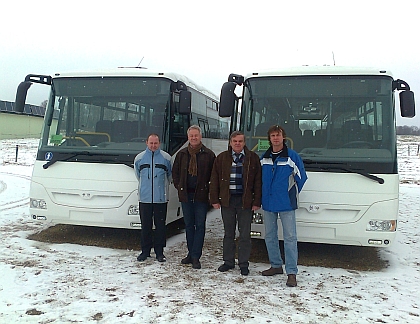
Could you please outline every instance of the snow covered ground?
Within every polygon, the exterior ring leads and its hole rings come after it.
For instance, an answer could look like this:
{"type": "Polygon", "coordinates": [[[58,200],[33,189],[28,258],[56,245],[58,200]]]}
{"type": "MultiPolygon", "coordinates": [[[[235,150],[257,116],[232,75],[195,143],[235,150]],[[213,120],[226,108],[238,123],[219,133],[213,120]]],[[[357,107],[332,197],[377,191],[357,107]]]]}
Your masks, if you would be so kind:
{"type": "Polygon", "coordinates": [[[215,241],[221,249],[204,249],[201,271],[181,265],[180,260],[186,253],[184,234],[175,235],[168,240],[165,253],[168,258],[167,263],[157,263],[153,257],[142,263],[135,261],[139,251],[110,249],[72,244],[52,244],[28,240],[27,236],[43,229],[43,225],[31,221],[28,211],[29,181],[38,141],[33,139],[0,141],[0,323],[230,323],[420,323],[420,159],[418,153],[420,137],[400,136],[398,141],[399,167],[401,175],[399,229],[396,242],[390,248],[380,249],[380,257],[388,261],[389,267],[380,271],[361,271],[303,266],[299,266],[298,287],[289,289],[285,285],[286,276],[262,277],[259,272],[267,268],[269,264],[251,263],[249,276],[241,277],[238,269],[221,274],[216,267],[221,264],[222,246],[221,220],[218,210],[209,214],[206,242],[215,241]],[[15,163],[15,147],[19,143],[19,158],[15,163]]]}

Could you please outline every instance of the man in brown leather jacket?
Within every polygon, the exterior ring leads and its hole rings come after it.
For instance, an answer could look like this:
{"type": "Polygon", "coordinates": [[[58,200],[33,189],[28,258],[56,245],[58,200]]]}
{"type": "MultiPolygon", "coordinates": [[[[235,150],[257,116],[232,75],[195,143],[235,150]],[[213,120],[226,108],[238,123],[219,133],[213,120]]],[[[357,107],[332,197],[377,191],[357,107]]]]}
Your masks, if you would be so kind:
{"type": "Polygon", "coordinates": [[[215,155],[213,151],[203,145],[201,141],[202,137],[201,129],[198,125],[193,125],[187,130],[188,140],[188,146],[182,149],[177,154],[172,169],[172,176],[174,185],[178,192],[178,196],[181,203],[186,230],[186,237],[188,250],[188,254],[185,258],[181,260],[181,264],[192,264],[193,269],[201,269],[200,259],[204,242],[206,227],[206,217],[209,206],[209,183],[215,155]]]}
{"type": "Polygon", "coordinates": [[[261,205],[262,178],[261,171],[260,158],[256,153],[249,150],[245,145],[245,137],[242,132],[236,131],[231,134],[228,150],[223,152],[218,155],[214,163],[210,183],[210,201],[214,208],[219,209],[220,207],[224,226],[223,253],[223,257],[224,263],[217,269],[222,272],[235,268],[235,256],[236,246],[235,242],[236,224],[238,224],[239,235],[238,258],[238,263],[242,275],[249,275],[249,258],[251,250],[251,239],[250,234],[252,217],[253,211],[258,210],[261,205]]]}

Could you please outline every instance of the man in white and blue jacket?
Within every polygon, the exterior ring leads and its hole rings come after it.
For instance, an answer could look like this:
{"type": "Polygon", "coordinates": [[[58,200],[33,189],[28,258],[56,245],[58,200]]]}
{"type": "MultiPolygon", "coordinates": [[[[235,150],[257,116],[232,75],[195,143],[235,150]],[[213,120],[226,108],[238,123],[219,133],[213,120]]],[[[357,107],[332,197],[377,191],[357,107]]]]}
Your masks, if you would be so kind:
{"type": "Polygon", "coordinates": [[[265,241],[271,266],[270,269],[262,271],[262,276],[272,276],[278,274],[283,274],[283,261],[280,254],[278,234],[278,217],[282,222],[285,256],[285,269],[288,277],[286,285],[290,287],[297,287],[296,275],[298,271],[297,265],[298,255],[295,211],[298,207],[298,195],[307,179],[303,162],[298,153],[289,148],[285,145],[286,137],[285,130],[280,126],[275,125],[270,127],[267,133],[270,144],[270,148],[261,156],[262,174],[262,207],[264,211],[265,241]]]}
{"type": "Polygon", "coordinates": [[[147,146],[146,150],[140,153],[135,157],[134,164],[134,168],[135,174],[139,182],[138,191],[140,217],[142,226],[141,235],[141,244],[142,252],[137,258],[138,261],[143,261],[150,257],[150,253],[153,246],[156,255],[156,259],[160,262],[167,261],[162,251],[166,245],[166,226],[167,204],[169,197],[169,184],[171,180],[171,156],[160,149],[160,140],[157,134],[150,134],[146,142],[147,146]],[[153,221],[155,226],[154,237],[152,232],[153,221]]]}

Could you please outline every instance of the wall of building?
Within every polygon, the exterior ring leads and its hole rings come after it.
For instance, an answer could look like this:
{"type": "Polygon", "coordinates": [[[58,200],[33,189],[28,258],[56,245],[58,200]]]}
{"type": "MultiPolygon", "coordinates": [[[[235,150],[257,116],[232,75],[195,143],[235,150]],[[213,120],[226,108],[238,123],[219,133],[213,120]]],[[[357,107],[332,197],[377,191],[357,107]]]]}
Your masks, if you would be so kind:
{"type": "Polygon", "coordinates": [[[0,139],[32,138],[39,138],[41,134],[43,122],[43,117],[39,116],[19,114],[15,113],[4,112],[0,112],[0,139]]]}

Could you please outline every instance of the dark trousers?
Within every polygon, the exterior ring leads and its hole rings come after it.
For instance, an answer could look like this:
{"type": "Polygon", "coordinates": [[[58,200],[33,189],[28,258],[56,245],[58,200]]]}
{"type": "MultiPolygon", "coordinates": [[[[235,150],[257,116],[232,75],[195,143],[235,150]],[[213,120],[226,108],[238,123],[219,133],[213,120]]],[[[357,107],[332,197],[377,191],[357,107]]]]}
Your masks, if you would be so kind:
{"type": "Polygon", "coordinates": [[[141,235],[141,243],[142,253],[149,254],[153,246],[156,256],[159,256],[163,254],[163,249],[166,245],[166,223],[167,207],[167,203],[140,203],[139,204],[141,224],[142,224],[141,235]],[[154,236],[152,228],[154,223],[155,227],[154,236]]]}
{"type": "Polygon", "coordinates": [[[235,258],[236,246],[235,242],[236,224],[238,225],[239,234],[238,255],[238,263],[239,267],[249,267],[249,260],[251,249],[251,236],[250,236],[252,216],[252,209],[242,209],[242,196],[231,196],[230,199],[229,207],[221,207],[221,213],[224,226],[223,253],[223,259],[225,263],[230,266],[235,266],[235,258]]]}
{"type": "Polygon", "coordinates": [[[199,259],[201,257],[203,248],[206,228],[206,218],[209,205],[208,203],[195,201],[193,199],[194,194],[188,194],[188,203],[182,202],[181,204],[184,218],[188,251],[189,255],[193,258],[199,259]]]}

